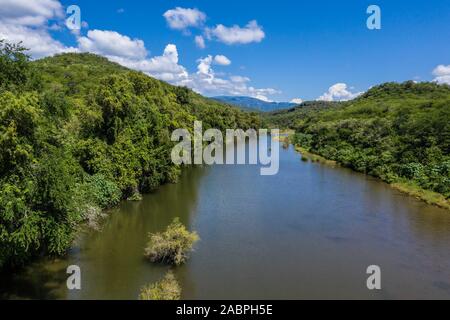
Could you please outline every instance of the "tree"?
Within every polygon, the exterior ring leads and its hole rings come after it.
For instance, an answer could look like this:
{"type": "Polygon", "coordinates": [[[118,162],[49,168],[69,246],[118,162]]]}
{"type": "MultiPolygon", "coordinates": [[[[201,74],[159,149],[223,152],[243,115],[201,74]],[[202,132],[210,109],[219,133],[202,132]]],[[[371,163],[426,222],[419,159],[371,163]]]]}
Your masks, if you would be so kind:
{"type": "Polygon", "coordinates": [[[0,40],[0,91],[19,89],[24,89],[36,75],[34,72],[33,68],[29,63],[30,56],[26,54],[27,49],[20,44],[22,43],[14,44],[0,40]]]}

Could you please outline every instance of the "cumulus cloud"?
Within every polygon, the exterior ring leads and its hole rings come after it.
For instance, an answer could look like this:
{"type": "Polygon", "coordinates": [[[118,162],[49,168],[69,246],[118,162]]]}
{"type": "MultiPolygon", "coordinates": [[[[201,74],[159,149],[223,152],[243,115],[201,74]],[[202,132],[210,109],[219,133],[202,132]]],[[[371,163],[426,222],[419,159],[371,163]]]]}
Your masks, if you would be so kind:
{"type": "Polygon", "coordinates": [[[134,59],[143,59],[148,55],[143,41],[138,39],[132,39],[127,36],[118,33],[114,31],[90,30],[85,37],[78,37],[79,50],[108,56],[116,56],[134,59]]]}
{"type": "Polygon", "coordinates": [[[0,38],[8,41],[14,43],[22,42],[22,45],[29,49],[29,52],[33,58],[39,58],[59,53],[71,51],[77,51],[77,49],[72,47],[68,47],[53,38],[49,33],[50,29],[54,30],[59,28],[58,24],[54,23],[50,26],[50,21],[61,20],[64,16],[63,8],[59,1],[53,0],[32,1],[26,0],[0,0],[0,38]]]}
{"type": "Polygon", "coordinates": [[[144,71],[162,80],[173,82],[176,84],[180,84],[187,80],[189,75],[185,68],[178,64],[179,60],[178,51],[176,46],[172,44],[168,44],[165,49],[162,56],[153,57],[149,61],[145,63],[144,71]]]}
{"type": "Polygon", "coordinates": [[[232,82],[237,83],[243,83],[248,82],[251,80],[247,77],[239,76],[231,76],[230,79],[232,82]]]}
{"type": "Polygon", "coordinates": [[[205,41],[203,37],[204,36],[196,36],[195,39],[195,44],[196,44],[198,48],[203,49],[206,47],[205,41]]]}
{"type": "Polygon", "coordinates": [[[206,34],[209,39],[214,39],[229,45],[236,44],[246,44],[254,42],[261,42],[265,38],[265,34],[261,26],[259,26],[256,20],[251,21],[243,28],[237,25],[231,27],[227,27],[221,24],[220,24],[213,28],[206,28],[206,34]]]}
{"type": "Polygon", "coordinates": [[[176,85],[184,85],[190,76],[187,71],[183,66],[179,64],[179,57],[177,47],[173,44],[167,44],[162,55],[149,58],[135,59],[124,56],[107,56],[110,60],[118,63],[131,69],[138,70],[158,79],[169,82],[176,85]]]}
{"type": "Polygon", "coordinates": [[[197,62],[198,62],[197,71],[198,74],[207,75],[213,75],[213,71],[211,66],[213,59],[214,58],[210,55],[206,56],[208,57],[198,59],[197,62]]]}
{"type": "Polygon", "coordinates": [[[272,100],[271,100],[267,97],[263,95],[256,95],[255,98],[260,100],[266,102],[270,103],[274,101],[272,100]]]}
{"type": "Polygon", "coordinates": [[[321,96],[316,100],[323,101],[347,101],[355,98],[362,94],[362,92],[356,93],[352,93],[348,88],[347,84],[343,83],[337,83],[330,87],[327,92],[321,96]]]}
{"type": "Polygon", "coordinates": [[[56,0],[38,0],[40,1],[32,0],[0,0],[0,18],[4,23],[24,26],[41,26],[47,23],[48,20],[56,18],[62,18],[64,14],[63,8],[60,2],[56,0]]]}
{"type": "Polygon", "coordinates": [[[231,62],[226,56],[222,55],[216,55],[214,59],[214,62],[219,65],[227,66],[231,64],[231,62]]]}
{"type": "Polygon", "coordinates": [[[256,42],[260,42],[266,37],[262,27],[258,25],[257,21],[255,20],[250,21],[245,27],[242,27],[235,25],[228,27],[222,24],[219,24],[211,28],[204,25],[207,17],[205,13],[197,9],[175,7],[177,8],[166,11],[163,15],[166,20],[168,25],[171,29],[180,30],[186,35],[190,35],[189,28],[194,27],[201,28],[204,32],[204,36],[198,35],[195,38],[195,42],[198,48],[205,49],[205,37],[209,40],[215,40],[229,45],[236,44],[246,44],[256,42]]]}
{"type": "Polygon", "coordinates": [[[446,84],[450,85],[450,65],[439,65],[433,70],[433,74],[435,77],[433,81],[438,83],[441,84],[446,84]]]}
{"type": "Polygon", "coordinates": [[[0,21],[0,38],[12,43],[17,43],[22,42],[23,46],[29,49],[29,52],[34,59],[65,52],[73,52],[77,51],[77,48],[67,47],[58,41],[54,40],[45,29],[36,29],[18,25],[7,24],[0,21]]]}
{"type": "Polygon", "coordinates": [[[185,8],[177,7],[177,8],[166,11],[163,15],[167,22],[170,28],[177,30],[184,30],[190,27],[198,27],[202,25],[206,19],[206,14],[196,9],[185,8]]]}
{"type": "MultiPolygon", "coordinates": [[[[168,44],[161,55],[151,57],[143,41],[110,30],[90,30],[83,37],[79,33],[73,34],[77,41],[78,47],[69,47],[54,39],[49,31],[64,31],[64,13],[63,8],[59,1],[53,0],[28,1],[22,0],[0,0],[0,37],[10,42],[21,42],[29,49],[33,58],[39,58],[65,52],[92,52],[106,57],[110,60],[132,69],[138,70],[158,79],[163,80],[175,85],[182,85],[187,86],[202,94],[209,95],[244,95],[259,98],[270,102],[269,96],[280,92],[271,88],[256,88],[250,85],[250,79],[239,75],[232,75],[226,76],[215,73],[212,66],[217,65],[226,66],[231,64],[230,59],[223,55],[209,56],[199,59],[196,72],[189,73],[185,67],[180,64],[178,48],[173,44],[168,44]]],[[[187,9],[177,8],[166,12],[165,16],[170,26],[179,29],[201,25],[207,16],[195,9],[187,9]]],[[[203,36],[198,36],[195,41],[200,48],[205,46],[203,36]]],[[[254,22],[241,30],[254,28],[258,25],[254,22]]],[[[238,26],[234,27],[239,34],[238,26]]],[[[85,23],[84,28],[89,27],[85,23]]]]}
{"type": "Polygon", "coordinates": [[[216,74],[212,66],[216,59],[209,55],[198,60],[197,71],[195,74],[191,74],[186,84],[193,89],[198,92],[205,95],[223,95],[248,96],[260,99],[266,101],[271,101],[268,96],[280,93],[279,91],[271,88],[265,88],[261,89],[255,88],[249,85],[250,79],[247,77],[233,75],[229,77],[221,77],[216,74]]]}
{"type": "Polygon", "coordinates": [[[303,100],[300,98],[295,98],[290,101],[292,103],[299,104],[303,103],[303,100]]]}

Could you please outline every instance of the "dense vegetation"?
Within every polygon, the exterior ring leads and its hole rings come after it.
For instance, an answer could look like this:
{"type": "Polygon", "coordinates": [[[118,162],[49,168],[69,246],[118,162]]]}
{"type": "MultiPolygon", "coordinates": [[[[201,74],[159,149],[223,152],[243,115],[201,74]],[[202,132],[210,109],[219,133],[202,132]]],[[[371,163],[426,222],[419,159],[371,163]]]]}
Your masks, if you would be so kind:
{"type": "Polygon", "coordinates": [[[341,104],[337,102],[313,101],[307,101],[297,106],[292,108],[274,111],[264,114],[263,114],[266,126],[279,128],[286,129],[291,129],[295,128],[298,121],[302,119],[309,114],[330,108],[335,108],[341,104]]]}
{"type": "Polygon", "coordinates": [[[193,128],[193,120],[202,120],[205,128],[247,128],[260,126],[258,117],[207,99],[185,88],[171,86],[140,73],[128,70],[101,57],[90,54],[66,54],[31,62],[21,46],[0,42],[0,267],[20,265],[37,254],[63,254],[72,242],[74,234],[81,222],[89,220],[94,222],[101,209],[116,205],[120,200],[130,197],[135,200],[139,193],[150,192],[163,183],[176,181],[181,169],[171,163],[170,154],[173,144],[170,140],[170,133],[176,128],[193,128]]]}
{"type": "Polygon", "coordinates": [[[357,171],[366,173],[380,178],[390,183],[405,182],[422,189],[434,191],[442,195],[448,200],[450,196],[450,86],[431,83],[422,83],[406,82],[401,84],[395,83],[387,83],[373,88],[355,100],[332,105],[320,106],[313,112],[308,108],[299,107],[291,110],[271,114],[268,120],[272,124],[295,129],[297,133],[293,138],[294,143],[309,151],[338,162],[357,171]]]}
{"type": "Polygon", "coordinates": [[[148,285],[142,288],[139,296],[139,300],[162,300],[166,301],[175,300],[180,300],[181,296],[181,288],[176,279],[172,271],[169,271],[162,280],[150,285],[148,285]]]}
{"type": "Polygon", "coordinates": [[[178,266],[186,262],[193,247],[196,242],[199,241],[199,235],[195,232],[189,232],[183,224],[182,224],[177,217],[167,228],[167,230],[161,233],[149,234],[150,239],[147,247],[145,250],[145,256],[152,262],[169,264],[178,266]]]}

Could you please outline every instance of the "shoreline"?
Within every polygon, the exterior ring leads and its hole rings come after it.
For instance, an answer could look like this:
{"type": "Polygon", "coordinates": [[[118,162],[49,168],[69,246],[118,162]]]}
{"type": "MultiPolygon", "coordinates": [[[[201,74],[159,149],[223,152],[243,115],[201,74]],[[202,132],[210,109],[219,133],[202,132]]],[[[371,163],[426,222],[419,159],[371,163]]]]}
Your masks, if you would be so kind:
{"type": "MultiPolygon", "coordinates": [[[[400,180],[396,182],[391,183],[387,183],[387,182],[378,177],[373,177],[388,184],[393,189],[413,197],[416,199],[431,205],[450,211],[450,201],[446,199],[443,195],[432,191],[423,189],[409,181],[405,180],[400,180]]],[[[300,146],[292,144],[294,147],[295,151],[299,153],[302,157],[302,161],[305,161],[303,157],[307,160],[311,160],[313,163],[317,162],[333,166],[341,166],[341,164],[336,161],[327,159],[317,154],[312,153],[305,149],[300,146]]],[[[357,171],[350,168],[353,172],[359,172],[357,171]]]]}

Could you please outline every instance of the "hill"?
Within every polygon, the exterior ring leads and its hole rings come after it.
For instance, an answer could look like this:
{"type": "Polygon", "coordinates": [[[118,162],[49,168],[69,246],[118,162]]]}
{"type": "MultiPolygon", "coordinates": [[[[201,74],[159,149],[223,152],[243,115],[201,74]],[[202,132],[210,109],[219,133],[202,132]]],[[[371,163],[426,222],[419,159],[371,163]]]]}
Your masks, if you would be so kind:
{"type": "Polygon", "coordinates": [[[247,128],[260,126],[257,116],[203,97],[186,88],[173,86],[91,54],[65,54],[30,62],[23,47],[0,42],[0,67],[2,71],[0,87],[0,267],[21,265],[36,255],[62,255],[70,245],[80,224],[86,222],[95,226],[102,209],[116,205],[122,199],[138,199],[141,193],[151,192],[163,184],[177,181],[181,168],[171,162],[171,153],[174,143],[170,140],[173,129],[192,128],[194,120],[202,120],[205,128],[247,128]]]}
{"type": "Polygon", "coordinates": [[[263,114],[263,118],[268,126],[274,128],[294,128],[296,124],[296,121],[311,113],[313,113],[330,108],[334,108],[339,106],[340,102],[313,101],[307,101],[293,108],[278,110],[270,112],[263,114]]]}
{"type": "Polygon", "coordinates": [[[336,104],[314,112],[304,112],[300,109],[271,114],[267,121],[278,124],[284,124],[298,133],[292,138],[295,144],[311,152],[336,161],[349,168],[378,177],[429,202],[450,208],[450,113],[450,86],[431,83],[415,83],[410,81],[403,83],[387,83],[374,87],[355,100],[336,104]],[[433,191],[441,196],[429,193],[425,191],[433,191]]]}
{"type": "Polygon", "coordinates": [[[221,96],[212,98],[212,99],[232,105],[240,107],[246,110],[255,110],[265,112],[282,109],[291,108],[297,105],[293,103],[283,102],[268,102],[254,98],[242,96],[221,96]]]}

